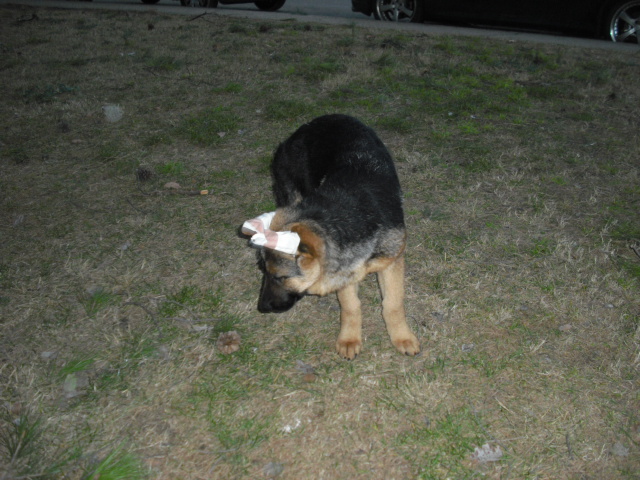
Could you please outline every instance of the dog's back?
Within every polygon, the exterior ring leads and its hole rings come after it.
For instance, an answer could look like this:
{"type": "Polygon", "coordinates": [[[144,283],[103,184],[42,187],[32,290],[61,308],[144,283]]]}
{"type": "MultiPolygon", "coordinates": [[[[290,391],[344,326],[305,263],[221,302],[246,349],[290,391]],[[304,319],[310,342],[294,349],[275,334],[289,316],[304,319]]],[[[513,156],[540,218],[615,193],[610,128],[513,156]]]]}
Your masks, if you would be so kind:
{"type": "Polygon", "coordinates": [[[277,149],[272,165],[273,189],[278,208],[294,205],[301,217],[331,226],[332,234],[340,244],[355,243],[371,236],[380,229],[403,229],[404,224],[400,186],[391,155],[373,130],[354,118],[337,114],[320,117],[302,126],[277,149]]]}

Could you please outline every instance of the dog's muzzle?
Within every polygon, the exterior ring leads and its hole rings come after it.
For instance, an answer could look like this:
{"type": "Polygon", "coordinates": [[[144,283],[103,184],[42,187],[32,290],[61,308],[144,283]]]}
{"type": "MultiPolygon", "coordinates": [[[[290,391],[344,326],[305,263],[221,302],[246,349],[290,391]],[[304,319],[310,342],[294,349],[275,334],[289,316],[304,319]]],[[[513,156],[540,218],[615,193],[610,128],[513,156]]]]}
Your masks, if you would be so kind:
{"type": "Polygon", "coordinates": [[[268,278],[268,274],[264,274],[258,304],[258,311],[262,313],[282,313],[292,308],[304,295],[296,292],[292,292],[288,291],[268,278]]]}

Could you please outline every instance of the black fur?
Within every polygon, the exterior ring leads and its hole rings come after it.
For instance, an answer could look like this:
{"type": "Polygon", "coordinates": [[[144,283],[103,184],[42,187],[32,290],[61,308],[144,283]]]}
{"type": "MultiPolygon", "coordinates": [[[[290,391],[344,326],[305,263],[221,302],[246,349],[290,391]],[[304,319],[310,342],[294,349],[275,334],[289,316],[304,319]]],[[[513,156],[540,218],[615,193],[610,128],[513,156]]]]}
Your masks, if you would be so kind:
{"type": "Polygon", "coordinates": [[[277,148],[272,164],[273,190],[278,208],[295,204],[300,219],[311,220],[321,226],[339,247],[344,248],[375,236],[380,229],[403,229],[404,223],[400,186],[391,155],[373,130],[354,118],[344,115],[335,114],[320,117],[302,126],[288,139],[277,148]]]}

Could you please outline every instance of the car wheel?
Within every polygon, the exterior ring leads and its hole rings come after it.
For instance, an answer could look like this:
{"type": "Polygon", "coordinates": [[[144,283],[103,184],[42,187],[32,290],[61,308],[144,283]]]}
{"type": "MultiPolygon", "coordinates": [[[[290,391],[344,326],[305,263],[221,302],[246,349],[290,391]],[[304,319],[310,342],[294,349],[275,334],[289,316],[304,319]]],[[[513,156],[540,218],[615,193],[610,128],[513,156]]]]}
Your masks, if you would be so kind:
{"type": "Polygon", "coordinates": [[[636,0],[617,4],[607,17],[607,21],[605,25],[611,40],[615,42],[632,43],[640,44],[640,1],[636,0]]]}
{"type": "Polygon", "coordinates": [[[263,0],[254,2],[257,7],[261,10],[266,11],[276,11],[282,7],[285,3],[285,0],[263,0]]]}
{"type": "Polygon", "coordinates": [[[180,0],[181,6],[187,6],[207,8],[216,8],[218,5],[218,0],[180,0]]]}
{"type": "Polygon", "coordinates": [[[423,22],[423,0],[375,0],[374,13],[375,18],[381,20],[388,21],[423,22]]]}

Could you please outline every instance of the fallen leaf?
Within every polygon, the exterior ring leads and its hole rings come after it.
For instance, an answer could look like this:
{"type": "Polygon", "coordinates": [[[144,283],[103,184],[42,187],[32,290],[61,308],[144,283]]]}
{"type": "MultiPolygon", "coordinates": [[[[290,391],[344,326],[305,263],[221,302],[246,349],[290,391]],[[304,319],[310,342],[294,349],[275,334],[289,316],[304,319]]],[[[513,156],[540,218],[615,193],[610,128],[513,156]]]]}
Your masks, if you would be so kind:
{"type": "Polygon", "coordinates": [[[176,182],[169,182],[164,185],[164,188],[171,189],[179,189],[182,187],[176,182]]]}
{"type": "Polygon", "coordinates": [[[479,447],[475,447],[474,451],[471,456],[472,460],[482,463],[493,462],[498,461],[503,457],[503,453],[499,445],[493,447],[487,443],[479,447]]]}
{"type": "Polygon", "coordinates": [[[314,367],[299,360],[297,360],[296,369],[300,372],[304,374],[313,374],[315,373],[315,369],[314,367]]]}

